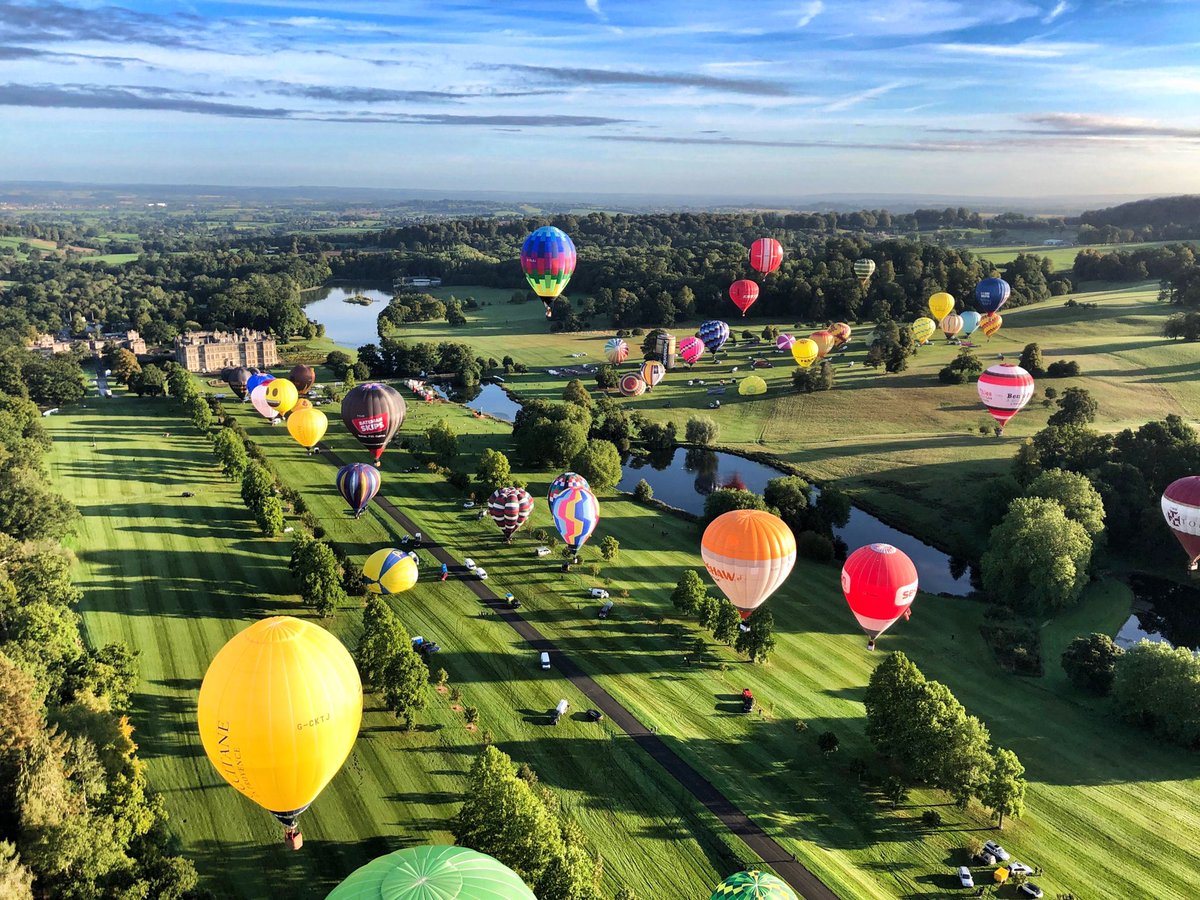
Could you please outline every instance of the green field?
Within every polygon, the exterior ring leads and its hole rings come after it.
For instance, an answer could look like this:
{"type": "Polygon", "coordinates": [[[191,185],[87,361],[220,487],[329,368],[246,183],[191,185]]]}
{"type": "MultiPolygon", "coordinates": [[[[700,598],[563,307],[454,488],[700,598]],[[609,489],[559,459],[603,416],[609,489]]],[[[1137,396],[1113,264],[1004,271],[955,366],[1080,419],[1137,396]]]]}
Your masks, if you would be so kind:
{"type": "Polygon", "coordinates": [[[1157,241],[1094,245],[1077,245],[1061,247],[1052,246],[1048,247],[1037,243],[1025,245],[969,247],[970,251],[975,255],[999,264],[1011,262],[1019,253],[1030,254],[1048,258],[1056,271],[1068,271],[1072,268],[1075,258],[1081,250],[1089,249],[1103,254],[1118,251],[1130,251],[1181,243],[1194,243],[1185,241],[1157,241]]]}

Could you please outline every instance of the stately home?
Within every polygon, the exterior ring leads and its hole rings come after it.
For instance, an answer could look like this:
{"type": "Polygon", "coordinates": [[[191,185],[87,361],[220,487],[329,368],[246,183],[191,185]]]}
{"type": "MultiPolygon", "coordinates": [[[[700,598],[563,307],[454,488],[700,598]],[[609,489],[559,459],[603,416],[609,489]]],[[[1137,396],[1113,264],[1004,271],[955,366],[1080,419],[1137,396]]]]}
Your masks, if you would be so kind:
{"type": "Polygon", "coordinates": [[[175,356],[177,363],[192,372],[217,372],[228,367],[242,366],[263,369],[277,365],[279,361],[275,340],[269,334],[248,329],[240,329],[233,332],[192,332],[179,335],[175,342],[175,356]]]}
{"type": "Polygon", "coordinates": [[[136,355],[144,355],[148,351],[145,342],[136,330],[126,330],[114,332],[100,332],[99,328],[90,329],[84,339],[75,339],[64,333],[59,335],[39,334],[26,346],[32,351],[47,355],[69,352],[74,349],[81,349],[85,354],[95,358],[102,356],[106,346],[111,344],[130,351],[136,355]]]}

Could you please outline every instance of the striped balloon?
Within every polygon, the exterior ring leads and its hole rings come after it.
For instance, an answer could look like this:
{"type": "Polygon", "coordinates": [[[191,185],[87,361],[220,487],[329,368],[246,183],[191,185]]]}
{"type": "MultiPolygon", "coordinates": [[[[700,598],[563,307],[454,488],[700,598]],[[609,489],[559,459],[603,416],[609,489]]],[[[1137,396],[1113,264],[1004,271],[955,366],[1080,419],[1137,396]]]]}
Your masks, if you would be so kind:
{"type": "Polygon", "coordinates": [[[823,330],[812,333],[808,338],[817,345],[819,357],[823,359],[836,344],[836,338],[830,331],[823,330]]]}
{"type": "Polygon", "coordinates": [[[1189,570],[1197,570],[1197,561],[1200,557],[1200,476],[1186,476],[1171,483],[1164,492],[1161,498],[1161,508],[1165,521],[1189,556],[1189,570]]]}
{"type": "Polygon", "coordinates": [[[853,268],[854,273],[859,279],[861,284],[865,288],[876,269],[876,264],[874,260],[867,258],[862,258],[855,261],[853,268]]]}
{"type": "Polygon", "coordinates": [[[980,318],[979,329],[989,338],[998,332],[1002,325],[1002,316],[998,313],[993,312],[985,314],[980,318]]]}
{"type": "Polygon", "coordinates": [[[505,487],[496,490],[488,500],[488,510],[493,520],[505,535],[506,540],[511,541],[513,535],[529,518],[532,512],[534,502],[532,496],[524,489],[513,487],[505,487]]]}
{"type": "Polygon", "coordinates": [[[947,339],[951,339],[963,329],[963,318],[959,315],[955,313],[950,313],[941,320],[940,326],[947,339]]]}
{"type": "Polygon", "coordinates": [[[578,553],[597,527],[600,516],[599,502],[591,489],[575,487],[562,492],[551,505],[551,513],[557,529],[565,544],[578,553]]]}
{"type": "Polygon", "coordinates": [[[552,504],[555,498],[564,491],[575,487],[589,488],[589,484],[583,476],[573,472],[564,472],[552,481],[548,490],[547,498],[548,504],[552,504]]]}
{"type": "Polygon", "coordinates": [[[791,348],[796,341],[795,335],[787,334],[781,334],[776,337],[777,351],[784,352],[790,351],[791,348]]]}
{"type": "Polygon", "coordinates": [[[1015,364],[999,364],[991,367],[980,375],[977,386],[980,399],[1002,430],[1012,417],[1024,407],[1032,397],[1035,389],[1034,380],[1026,370],[1015,364]]]}
{"type": "Polygon", "coordinates": [[[639,396],[645,392],[647,388],[647,384],[640,374],[636,373],[625,374],[620,380],[619,385],[620,392],[627,397],[634,397],[639,396]]]}
{"type": "Polygon", "coordinates": [[[656,360],[647,360],[642,366],[640,370],[640,374],[647,386],[647,390],[651,390],[660,383],[665,376],[666,368],[662,363],[656,360]]]}
{"type": "Polygon", "coordinates": [[[750,250],[750,266],[764,275],[774,271],[780,266],[783,256],[783,249],[779,241],[771,238],[761,238],[754,241],[750,250]]]}
{"type": "Polygon", "coordinates": [[[375,468],[365,463],[354,463],[340,467],[336,479],[337,490],[353,511],[356,518],[360,516],[378,492],[381,485],[381,473],[375,468]]]}
{"type": "Polygon", "coordinates": [[[703,343],[708,352],[715,354],[724,346],[730,335],[730,329],[727,323],[717,320],[712,320],[704,323],[700,326],[697,335],[703,343]]]}
{"type": "Polygon", "coordinates": [[[604,348],[605,355],[609,362],[614,365],[619,365],[625,361],[629,354],[629,346],[625,340],[618,338],[612,338],[607,341],[604,348]]]}
{"type": "Polygon", "coordinates": [[[758,870],[749,870],[736,873],[723,881],[712,893],[710,900],[798,900],[796,893],[783,881],[772,874],[758,870]]]}
{"type": "Polygon", "coordinates": [[[912,323],[911,330],[914,340],[919,344],[924,343],[933,335],[937,328],[937,324],[931,319],[927,317],[920,317],[912,323]]]}
{"type": "Polygon", "coordinates": [[[699,360],[705,351],[705,345],[703,341],[696,337],[686,337],[679,342],[678,347],[678,352],[683,361],[690,366],[699,360]]]}

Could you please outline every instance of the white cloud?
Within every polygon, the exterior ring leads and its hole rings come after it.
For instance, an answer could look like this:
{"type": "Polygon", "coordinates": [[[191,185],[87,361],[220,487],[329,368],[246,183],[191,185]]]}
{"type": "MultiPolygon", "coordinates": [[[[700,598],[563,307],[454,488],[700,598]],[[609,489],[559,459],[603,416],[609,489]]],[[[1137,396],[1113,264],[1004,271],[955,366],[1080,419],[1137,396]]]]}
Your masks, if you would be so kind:
{"type": "Polygon", "coordinates": [[[799,10],[799,15],[796,24],[796,28],[805,28],[817,16],[824,10],[824,3],[820,0],[811,0],[799,10]]]}
{"type": "Polygon", "coordinates": [[[595,15],[602,20],[606,19],[601,9],[600,0],[585,0],[585,3],[588,9],[595,15]]]}
{"type": "Polygon", "coordinates": [[[1030,41],[1022,43],[1006,45],[998,44],[943,43],[934,45],[934,49],[944,53],[961,55],[1031,59],[1045,59],[1058,58],[1095,49],[1096,45],[1087,43],[1030,41]]]}
{"type": "Polygon", "coordinates": [[[897,81],[882,85],[836,100],[824,107],[826,111],[832,112],[843,111],[864,102],[874,99],[903,86],[904,82],[897,81]]]}
{"type": "Polygon", "coordinates": [[[1047,15],[1041,20],[1045,24],[1050,24],[1069,10],[1070,7],[1066,0],[1060,0],[1047,15]]]}

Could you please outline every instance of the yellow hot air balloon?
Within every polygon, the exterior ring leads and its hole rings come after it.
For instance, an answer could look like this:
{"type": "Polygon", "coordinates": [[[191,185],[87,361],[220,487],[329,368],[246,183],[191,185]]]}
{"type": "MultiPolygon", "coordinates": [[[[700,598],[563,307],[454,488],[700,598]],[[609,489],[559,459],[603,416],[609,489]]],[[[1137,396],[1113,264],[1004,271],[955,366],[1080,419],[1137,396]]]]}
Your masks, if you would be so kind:
{"type": "Polygon", "coordinates": [[[939,322],[954,310],[955,306],[955,299],[951,294],[944,292],[938,292],[931,295],[928,301],[928,305],[933,315],[934,320],[939,322]]]}
{"type": "Polygon", "coordinates": [[[911,331],[915,341],[919,344],[924,343],[933,335],[937,328],[936,323],[927,317],[922,317],[915,320],[912,324],[911,331]]]}
{"type": "Polygon", "coordinates": [[[299,397],[296,387],[292,382],[284,378],[276,378],[266,385],[266,403],[280,415],[286,415],[295,405],[299,397]]]}
{"type": "Polygon", "coordinates": [[[312,402],[308,399],[304,397],[300,397],[293,408],[293,412],[303,409],[309,409],[313,408],[312,402]]]}
{"type": "Polygon", "coordinates": [[[374,552],[365,562],[363,572],[368,592],[379,594],[395,594],[410,590],[418,581],[418,569],[415,559],[407,553],[393,548],[386,548],[374,552]]]}
{"type": "Polygon", "coordinates": [[[709,573],[718,586],[743,617],[747,617],[771,595],[788,578],[796,559],[796,544],[791,529],[777,516],[759,510],[733,510],[718,517],[706,527],[702,539],[701,554],[709,573]]]}
{"type": "Polygon", "coordinates": [[[797,340],[792,344],[791,351],[795,362],[802,368],[807,368],[818,359],[820,352],[819,348],[816,342],[810,339],[806,338],[797,340]]]}
{"type": "Polygon", "coordinates": [[[328,419],[324,412],[310,407],[295,409],[287,421],[287,427],[290,434],[299,444],[307,449],[311,449],[319,443],[326,433],[328,425],[328,419]]]}
{"type": "Polygon", "coordinates": [[[198,726],[204,750],[219,774],[237,790],[274,815],[285,827],[285,838],[294,850],[303,843],[296,821],[340,769],[352,749],[359,730],[363,706],[362,685],[353,658],[338,639],[317,625],[290,617],[272,617],[258,621],[231,638],[212,660],[204,677],[198,697],[198,726]]]}
{"type": "Polygon", "coordinates": [[[993,312],[985,314],[980,319],[979,329],[990,339],[1001,328],[1002,322],[1002,316],[998,313],[993,312]]]}
{"type": "Polygon", "coordinates": [[[740,381],[738,387],[738,394],[744,396],[756,396],[765,394],[767,391],[767,383],[762,377],[755,375],[750,375],[740,381]]]}
{"type": "Polygon", "coordinates": [[[961,316],[955,313],[950,313],[941,320],[940,326],[948,341],[961,331],[963,327],[963,320],[961,316]]]}

